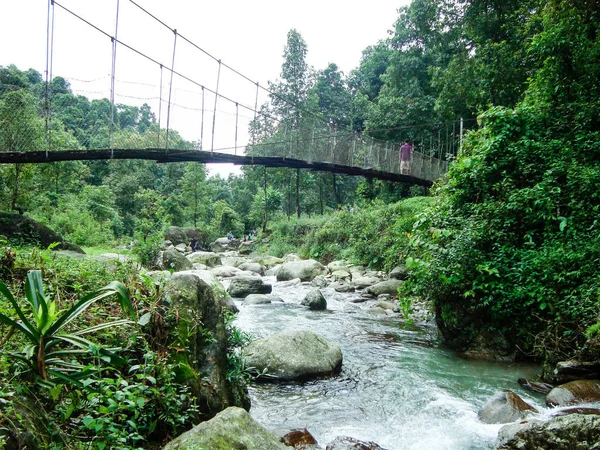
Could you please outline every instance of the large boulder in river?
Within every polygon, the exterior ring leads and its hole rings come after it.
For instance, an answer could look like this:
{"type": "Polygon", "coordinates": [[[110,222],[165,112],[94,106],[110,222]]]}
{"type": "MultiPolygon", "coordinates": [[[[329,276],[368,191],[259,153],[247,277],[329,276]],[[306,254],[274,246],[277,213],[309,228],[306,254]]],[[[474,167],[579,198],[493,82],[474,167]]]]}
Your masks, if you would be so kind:
{"type": "Polygon", "coordinates": [[[383,281],[375,284],[371,286],[366,289],[366,293],[373,295],[376,297],[383,294],[388,294],[393,297],[398,297],[398,289],[403,283],[403,281],[394,279],[389,280],[383,281]]]}
{"type": "Polygon", "coordinates": [[[532,412],[536,412],[536,409],[524,401],[516,394],[509,390],[505,390],[496,394],[487,401],[480,410],[478,414],[480,420],[485,423],[490,424],[497,424],[513,422],[517,420],[522,419],[532,412]]]}
{"type": "Polygon", "coordinates": [[[41,246],[43,248],[47,248],[54,243],[53,250],[62,250],[73,251],[82,254],[86,253],[77,245],[64,240],[60,235],[56,233],[46,226],[26,216],[18,214],[0,213],[0,235],[4,235],[10,240],[14,239],[24,243],[28,243],[41,246]]]}
{"type": "Polygon", "coordinates": [[[409,274],[407,267],[404,265],[399,265],[401,266],[397,266],[390,272],[389,277],[390,279],[405,280],[408,278],[409,274]]]}
{"type": "Polygon", "coordinates": [[[311,259],[309,260],[304,260],[288,262],[282,265],[277,274],[277,281],[285,281],[297,278],[301,279],[303,281],[310,281],[319,275],[325,275],[327,272],[327,268],[317,261],[311,259]]]}
{"type": "Polygon", "coordinates": [[[208,249],[210,245],[210,237],[207,231],[196,228],[190,227],[182,228],[182,229],[187,238],[186,245],[190,242],[192,238],[196,239],[197,243],[197,247],[201,249],[208,249]]]}
{"type": "Polygon", "coordinates": [[[183,229],[179,227],[174,226],[170,226],[164,236],[166,240],[170,241],[173,246],[176,246],[180,244],[188,244],[189,240],[183,229]]]}
{"type": "Polygon", "coordinates": [[[272,299],[269,295],[263,294],[249,294],[251,295],[246,296],[244,300],[244,304],[247,305],[259,305],[268,304],[272,303],[272,299]]]}
{"type": "Polygon", "coordinates": [[[290,381],[295,380],[304,380],[322,376],[332,375],[340,371],[342,363],[342,353],[339,347],[310,331],[286,331],[278,333],[266,339],[253,341],[245,349],[246,367],[254,367],[260,373],[266,372],[266,379],[290,381]]]}
{"type": "Polygon", "coordinates": [[[358,289],[362,289],[376,284],[380,282],[381,281],[379,278],[375,277],[367,276],[363,276],[359,275],[355,276],[356,272],[353,272],[352,275],[353,275],[352,280],[353,285],[358,289]]]}
{"type": "Polygon", "coordinates": [[[338,436],[331,442],[326,446],[326,450],[385,450],[374,442],[370,441],[361,441],[357,439],[347,436],[338,436]]]}
{"type": "Polygon", "coordinates": [[[256,262],[245,262],[238,266],[241,270],[248,271],[261,275],[264,275],[264,267],[258,263],[256,262]]]}
{"type": "Polygon", "coordinates": [[[231,407],[216,415],[212,420],[201,423],[192,429],[184,433],[166,445],[162,450],[230,450],[234,449],[255,450],[289,450],[290,448],[281,443],[278,437],[268,431],[250,417],[246,411],[240,408],[231,407]]]}
{"type": "Polygon", "coordinates": [[[210,246],[210,251],[218,253],[225,252],[232,249],[229,244],[230,244],[230,240],[229,239],[225,237],[226,238],[219,238],[214,241],[210,246]]]}
{"type": "Polygon", "coordinates": [[[162,252],[160,259],[160,266],[162,270],[172,270],[175,272],[194,269],[192,263],[181,253],[175,249],[165,250],[167,251],[162,252]]]}
{"type": "Polygon", "coordinates": [[[213,252],[197,251],[199,252],[194,252],[186,256],[192,263],[204,264],[208,267],[213,267],[221,265],[221,260],[220,256],[213,252]]]}
{"type": "Polygon", "coordinates": [[[216,297],[220,300],[227,298],[227,293],[223,285],[211,270],[201,270],[193,269],[195,270],[190,270],[179,272],[178,271],[177,275],[184,274],[190,274],[197,277],[206,283],[211,289],[216,297]]]}
{"type": "Polygon", "coordinates": [[[301,303],[303,306],[307,306],[310,310],[323,310],[327,309],[327,302],[322,293],[320,289],[314,289],[307,294],[301,303]]]}
{"type": "Polygon", "coordinates": [[[222,301],[215,296],[210,286],[192,272],[175,273],[166,283],[164,290],[164,298],[159,305],[156,319],[150,321],[148,330],[152,337],[154,343],[160,350],[169,354],[172,361],[175,365],[176,381],[190,387],[192,393],[197,399],[197,404],[202,415],[208,418],[230,406],[242,406],[248,409],[250,405],[246,388],[228,381],[227,374],[227,335],[222,301]]]}
{"type": "Polygon", "coordinates": [[[565,361],[557,362],[552,378],[554,380],[560,384],[572,381],[586,379],[600,379],[600,361],[589,362],[585,362],[574,360],[569,360],[565,361]]]}
{"type": "Polygon", "coordinates": [[[228,278],[238,276],[243,274],[244,272],[240,269],[236,267],[232,266],[218,266],[211,268],[211,272],[218,277],[224,278],[228,278]]]}
{"type": "Polygon", "coordinates": [[[229,296],[236,298],[244,298],[250,294],[269,294],[272,290],[272,285],[264,283],[261,277],[257,276],[251,276],[243,275],[232,278],[228,290],[229,296]]]}
{"type": "Polygon", "coordinates": [[[568,406],[583,403],[600,401],[600,380],[578,380],[563,384],[552,389],[546,396],[546,403],[550,406],[568,406]]]}
{"type": "Polygon", "coordinates": [[[347,261],[331,261],[327,266],[330,272],[334,272],[338,270],[343,270],[347,272],[350,272],[350,268],[351,264],[346,262],[347,261]]]}
{"type": "Polygon", "coordinates": [[[529,421],[506,425],[500,429],[496,445],[496,449],[508,450],[537,449],[568,450],[600,450],[600,415],[571,414],[569,415],[555,417],[548,421],[534,419],[529,421]]]}

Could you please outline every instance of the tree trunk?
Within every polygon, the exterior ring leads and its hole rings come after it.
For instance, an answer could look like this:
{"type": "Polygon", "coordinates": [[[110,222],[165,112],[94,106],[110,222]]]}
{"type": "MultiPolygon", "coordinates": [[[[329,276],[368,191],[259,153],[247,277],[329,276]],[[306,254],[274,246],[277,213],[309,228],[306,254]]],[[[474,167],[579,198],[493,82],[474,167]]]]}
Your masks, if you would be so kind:
{"type": "Polygon", "coordinates": [[[333,173],[333,189],[334,195],[338,209],[341,209],[341,199],[338,188],[337,189],[336,175],[337,174],[333,173]]]}
{"type": "Polygon", "coordinates": [[[319,184],[319,194],[320,210],[320,214],[323,215],[324,213],[324,208],[323,189],[323,184],[322,179],[321,177],[319,184]]]}
{"type": "Polygon", "coordinates": [[[16,163],[18,164],[15,164],[15,178],[12,196],[11,203],[11,209],[13,210],[17,210],[17,203],[19,192],[19,181],[21,170],[21,164],[16,163]]]}
{"type": "Polygon", "coordinates": [[[291,169],[287,169],[288,175],[288,199],[286,207],[286,213],[289,221],[291,214],[291,169]]]}
{"type": "Polygon", "coordinates": [[[264,201],[264,210],[263,225],[262,229],[263,233],[266,233],[267,227],[267,220],[268,216],[267,205],[267,169],[268,168],[264,167],[264,175],[263,173],[264,179],[263,185],[264,201]]]}
{"type": "Polygon", "coordinates": [[[296,170],[296,208],[297,216],[298,220],[301,216],[300,203],[300,170],[298,167],[296,170]]]}

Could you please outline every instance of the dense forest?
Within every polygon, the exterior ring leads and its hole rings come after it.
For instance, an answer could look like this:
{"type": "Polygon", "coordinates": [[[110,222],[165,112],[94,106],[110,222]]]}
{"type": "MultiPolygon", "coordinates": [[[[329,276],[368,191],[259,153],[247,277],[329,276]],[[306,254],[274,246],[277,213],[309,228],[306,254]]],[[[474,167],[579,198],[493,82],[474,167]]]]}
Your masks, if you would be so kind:
{"type": "MultiPolygon", "coordinates": [[[[241,176],[209,177],[204,166],[194,163],[158,164],[140,161],[66,162],[34,165],[18,164],[0,166],[0,207],[7,212],[20,212],[47,225],[66,239],[85,247],[109,247],[131,242],[140,262],[151,267],[168,225],[198,227],[212,240],[232,230],[237,237],[260,228],[263,248],[279,256],[292,250],[327,262],[340,257],[381,270],[405,263],[411,274],[399,295],[403,298],[419,297],[430,302],[444,340],[458,351],[487,348],[500,355],[552,364],[570,357],[596,361],[600,353],[600,164],[600,3],[595,0],[416,0],[400,10],[390,37],[365,49],[358,67],[346,75],[333,63],[319,70],[306,65],[307,45],[296,29],[289,32],[280,77],[268,84],[273,94],[249,128],[255,144],[274,142],[316,127],[346,131],[396,143],[422,141],[441,132],[439,125],[464,120],[467,135],[446,176],[429,190],[406,184],[282,168],[243,167],[241,176]]],[[[69,149],[157,147],[165,137],[149,105],[136,107],[74,95],[66,79],[56,76],[47,86],[40,72],[0,66],[0,151],[23,151],[48,148],[69,149]]],[[[199,148],[171,131],[173,148],[199,148]]],[[[249,154],[263,154],[267,146],[248,147],[249,154]]]]}

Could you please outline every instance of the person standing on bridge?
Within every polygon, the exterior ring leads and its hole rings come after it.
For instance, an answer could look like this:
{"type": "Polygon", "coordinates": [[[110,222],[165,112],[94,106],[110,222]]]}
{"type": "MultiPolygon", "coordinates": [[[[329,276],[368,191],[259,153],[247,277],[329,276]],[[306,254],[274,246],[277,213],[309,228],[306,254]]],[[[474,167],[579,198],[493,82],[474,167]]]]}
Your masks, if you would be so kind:
{"type": "Polygon", "coordinates": [[[406,140],[400,148],[400,174],[405,174],[410,175],[410,168],[412,157],[413,152],[413,148],[406,140]]]}

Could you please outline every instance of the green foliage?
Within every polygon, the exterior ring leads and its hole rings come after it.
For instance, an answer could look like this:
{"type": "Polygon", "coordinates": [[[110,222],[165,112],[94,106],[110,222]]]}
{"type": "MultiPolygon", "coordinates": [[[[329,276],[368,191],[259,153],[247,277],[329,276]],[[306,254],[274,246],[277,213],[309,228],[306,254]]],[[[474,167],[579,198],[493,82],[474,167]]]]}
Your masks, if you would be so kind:
{"type": "Polygon", "coordinates": [[[269,251],[278,256],[299,250],[303,256],[319,259],[326,262],[336,259],[347,259],[357,264],[362,264],[379,269],[391,269],[406,258],[409,239],[416,216],[432,199],[424,197],[416,197],[388,205],[378,203],[351,211],[341,211],[324,216],[318,216],[310,219],[306,218],[298,220],[280,220],[272,224],[272,233],[269,238],[269,251]]]}
{"type": "MultiPolygon", "coordinates": [[[[18,361],[25,364],[25,370],[50,383],[76,382],[89,374],[89,369],[71,359],[90,351],[93,345],[85,336],[108,328],[130,324],[129,320],[119,320],[86,327],[73,332],[66,332],[65,328],[93,304],[105,298],[116,295],[122,307],[130,316],[136,317],[127,289],[120,282],[114,282],[93,293],[87,295],[65,311],[59,311],[57,303],[45,297],[41,271],[35,270],[28,273],[25,290],[33,315],[33,321],[27,317],[21,307],[5,284],[0,281],[0,292],[10,303],[19,319],[13,319],[0,312],[0,321],[22,335],[28,343],[20,352],[11,352],[10,355],[18,361]],[[73,346],[77,349],[68,349],[73,346]]],[[[96,348],[99,358],[112,363],[118,357],[104,348],[96,348]]]]}
{"type": "Polygon", "coordinates": [[[94,448],[103,449],[128,449],[145,447],[152,436],[176,435],[196,418],[198,409],[188,387],[175,383],[176,368],[172,365],[156,359],[157,355],[149,351],[144,356],[144,364],[132,366],[126,378],[118,374],[113,378],[105,378],[84,380],[86,390],[71,390],[59,403],[52,414],[56,426],[68,427],[70,433],[94,442],[94,448]]]}
{"type": "Polygon", "coordinates": [[[220,200],[214,205],[215,215],[211,223],[213,230],[219,234],[219,236],[225,236],[230,230],[236,238],[244,234],[244,225],[236,211],[234,211],[224,200],[220,200]]]}

